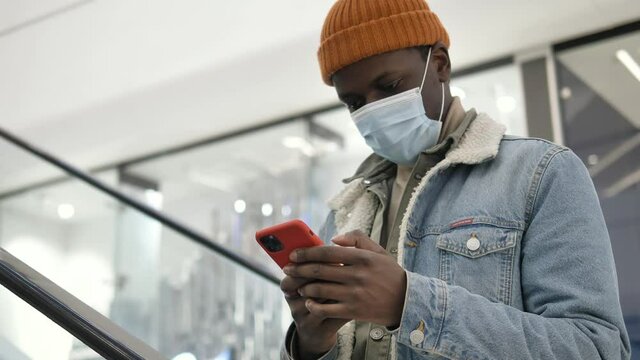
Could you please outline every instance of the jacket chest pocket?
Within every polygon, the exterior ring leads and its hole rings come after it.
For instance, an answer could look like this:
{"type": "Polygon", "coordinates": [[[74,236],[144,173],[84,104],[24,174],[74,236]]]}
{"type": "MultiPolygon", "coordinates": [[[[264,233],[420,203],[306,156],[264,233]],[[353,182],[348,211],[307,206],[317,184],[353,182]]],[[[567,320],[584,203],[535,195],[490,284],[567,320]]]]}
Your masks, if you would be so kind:
{"type": "Polygon", "coordinates": [[[514,261],[516,246],[522,231],[512,229],[480,224],[475,224],[470,226],[454,229],[439,235],[436,246],[439,250],[439,278],[448,284],[464,287],[472,293],[486,297],[491,301],[510,304],[514,261]]]}

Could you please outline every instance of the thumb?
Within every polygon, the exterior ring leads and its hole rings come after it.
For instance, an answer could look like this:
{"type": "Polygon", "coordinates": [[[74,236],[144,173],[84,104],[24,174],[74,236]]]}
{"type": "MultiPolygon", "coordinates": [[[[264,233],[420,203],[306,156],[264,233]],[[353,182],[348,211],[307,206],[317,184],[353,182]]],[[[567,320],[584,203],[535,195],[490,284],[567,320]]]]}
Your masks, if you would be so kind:
{"type": "Polygon", "coordinates": [[[342,235],[336,237],[331,241],[334,243],[341,246],[352,247],[372,251],[377,253],[386,254],[386,250],[372,240],[361,231],[357,230],[356,231],[352,231],[342,235]]]}

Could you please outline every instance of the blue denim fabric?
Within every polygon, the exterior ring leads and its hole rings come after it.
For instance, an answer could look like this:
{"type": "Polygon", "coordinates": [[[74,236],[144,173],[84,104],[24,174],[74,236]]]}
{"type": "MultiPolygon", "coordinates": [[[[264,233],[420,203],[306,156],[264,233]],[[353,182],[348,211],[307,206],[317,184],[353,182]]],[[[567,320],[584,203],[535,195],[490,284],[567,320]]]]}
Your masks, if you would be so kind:
{"type": "MultiPolygon", "coordinates": [[[[409,215],[405,246],[404,265],[408,278],[406,302],[398,335],[398,359],[630,359],[630,346],[619,303],[616,272],[609,237],[596,193],[586,168],[572,151],[542,140],[506,137],[502,140],[498,156],[477,165],[456,165],[436,174],[417,199],[416,206],[409,215]],[[424,341],[412,345],[410,335],[424,321],[424,341]],[[472,252],[466,244],[472,235],[479,239],[480,247],[472,252]]],[[[334,218],[330,215],[320,234],[325,240],[335,235],[334,218]]]]}

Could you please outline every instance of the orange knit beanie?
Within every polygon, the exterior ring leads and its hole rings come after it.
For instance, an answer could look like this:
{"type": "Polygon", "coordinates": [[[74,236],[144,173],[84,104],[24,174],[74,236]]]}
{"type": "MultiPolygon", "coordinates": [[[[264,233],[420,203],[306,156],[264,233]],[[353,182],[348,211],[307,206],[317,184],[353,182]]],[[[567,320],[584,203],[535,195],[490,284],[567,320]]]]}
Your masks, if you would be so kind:
{"type": "Polygon", "coordinates": [[[345,67],[368,57],[404,48],[434,44],[438,41],[442,41],[446,46],[450,46],[449,36],[436,14],[431,11],[425,0],[338,0],[331,9],[325,20],[321,36],[321,44],[318,52],[318,56],[323,79],[326,84],[332,86],[331,76],[337,71],[345,67]]]}

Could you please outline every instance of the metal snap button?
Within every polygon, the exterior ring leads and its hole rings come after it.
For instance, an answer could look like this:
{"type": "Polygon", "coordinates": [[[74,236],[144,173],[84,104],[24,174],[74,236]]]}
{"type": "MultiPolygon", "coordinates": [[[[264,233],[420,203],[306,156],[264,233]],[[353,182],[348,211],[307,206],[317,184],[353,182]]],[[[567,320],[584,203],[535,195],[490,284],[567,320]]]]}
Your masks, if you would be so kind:
{"type": "Polygon", "coordinates": [[[398,253],[398,249],[396,248],[392,248],[390,252],[393,254],[394,254],[398,253]]]}
{"type": "Polygon", "coordinates": [[[469,251],[477,251],[480,247],[480,242],[474,233],[467,241],[466,245],[469,251]]]}
{"type": "Polygon", "coordinates": [[[375,328],[370,331],[370,336],[374,341],[378,341],[382,339],[384,336],[385,335],[383,330],[380,328],[375,328]]]}
{"type": "Polygon", "coordinates": [[[416,329],[417,330],[413,330],[410,334],[410,340],[412,344],[412,345],[416,346],[422,343],[424,339],[424,332],[416,329]]]}

